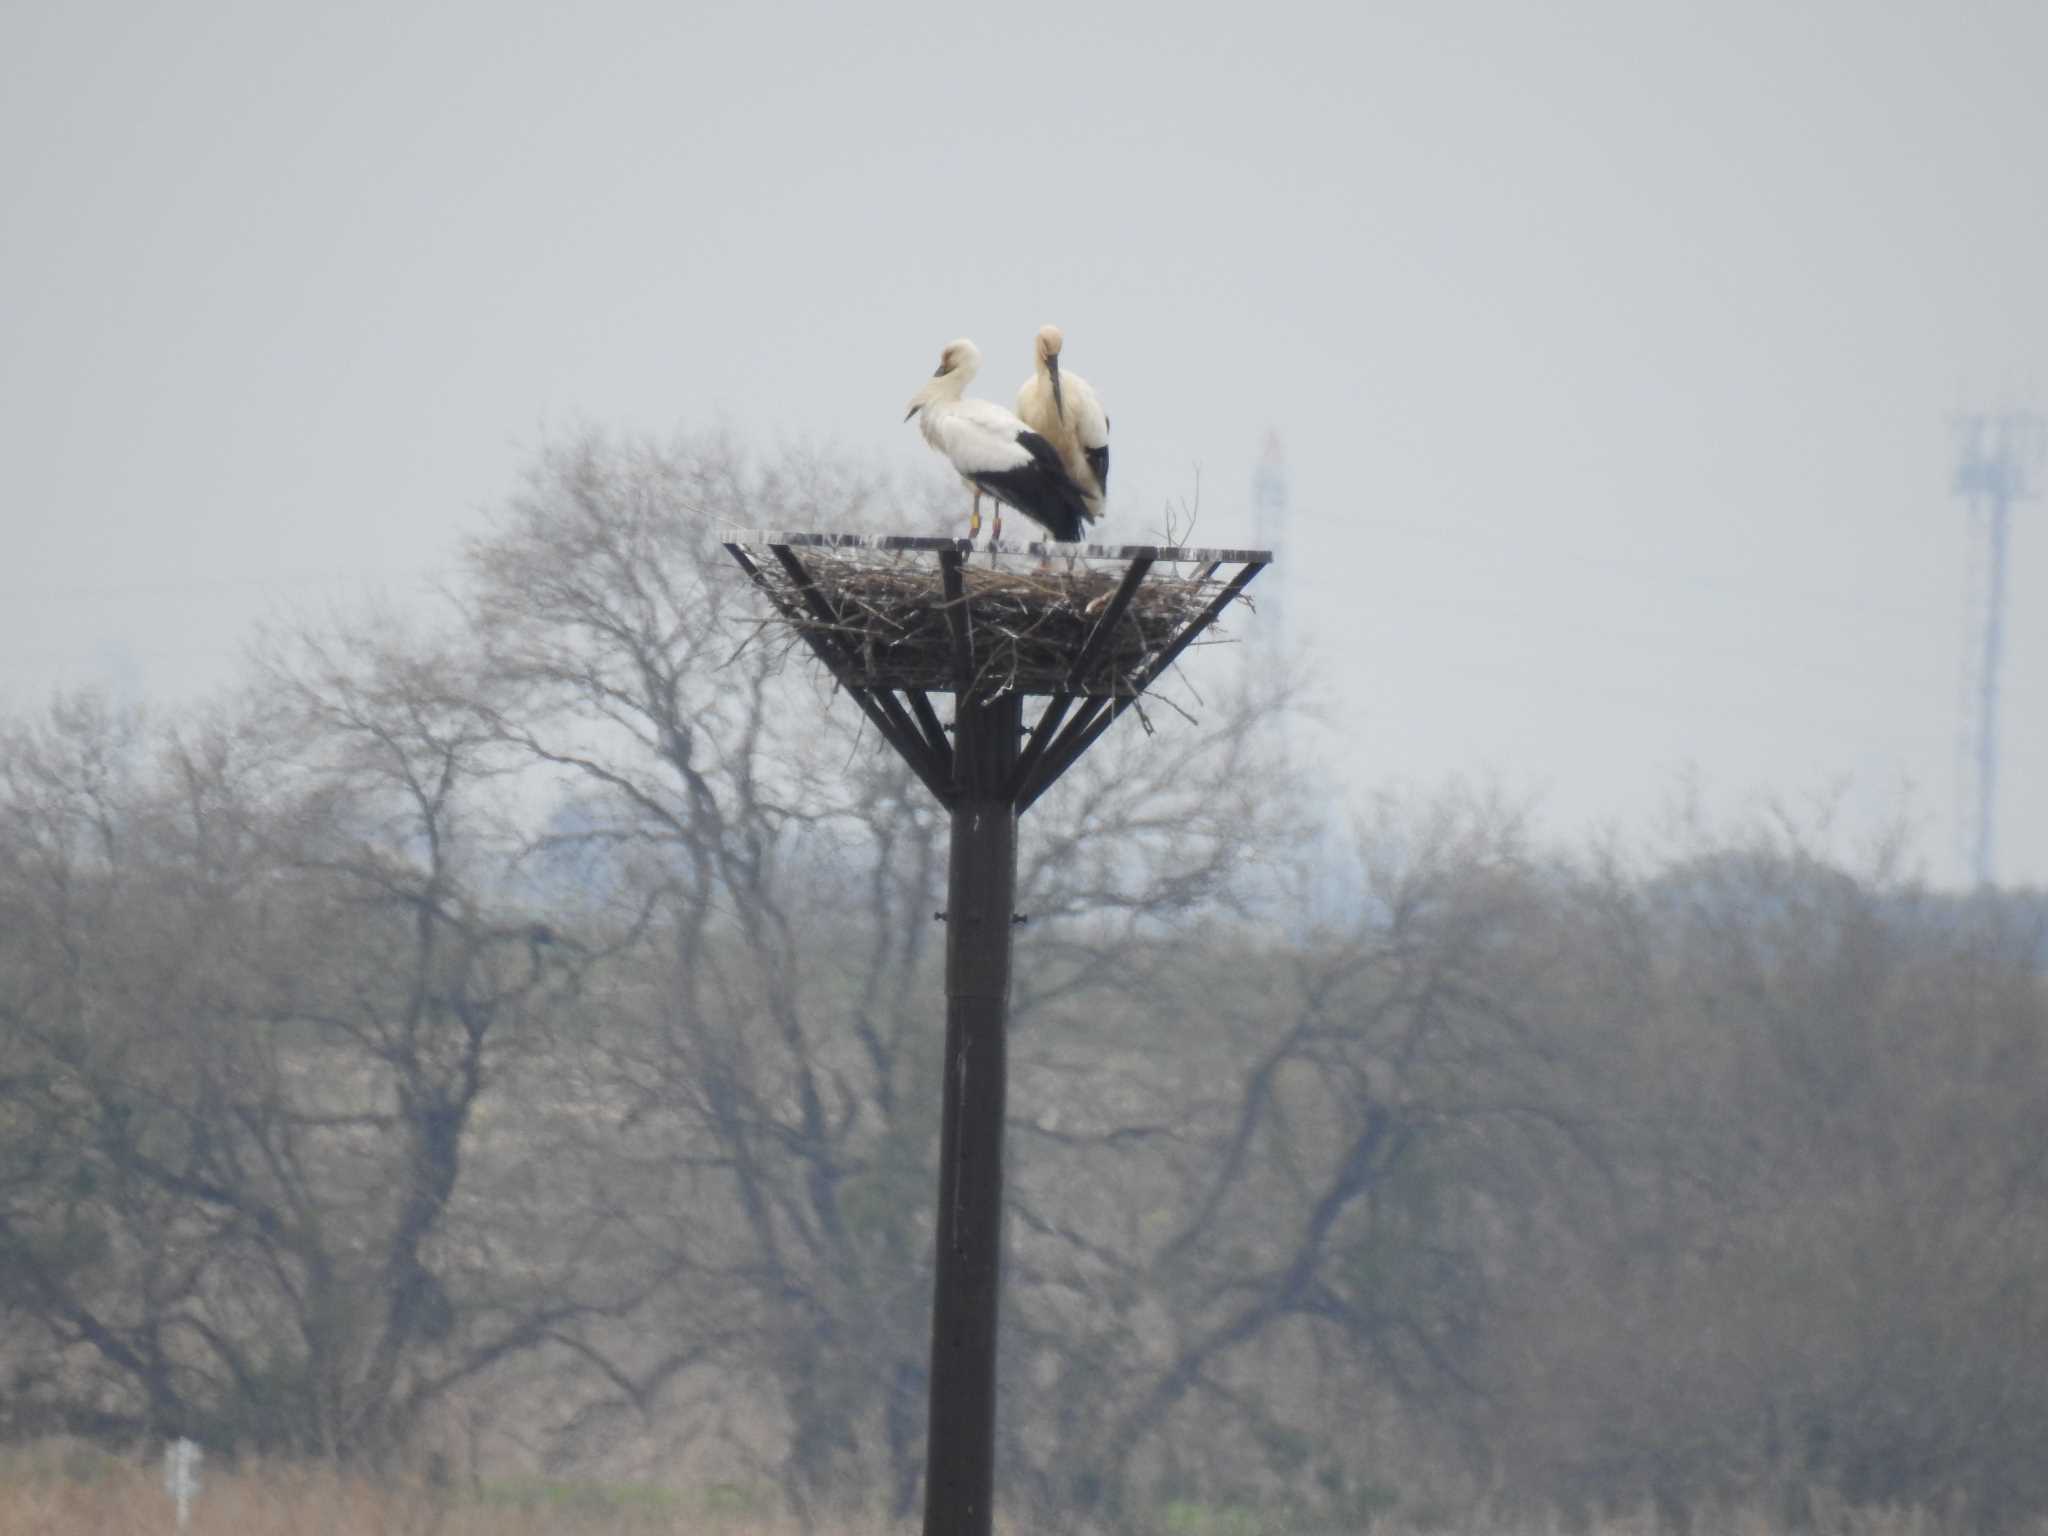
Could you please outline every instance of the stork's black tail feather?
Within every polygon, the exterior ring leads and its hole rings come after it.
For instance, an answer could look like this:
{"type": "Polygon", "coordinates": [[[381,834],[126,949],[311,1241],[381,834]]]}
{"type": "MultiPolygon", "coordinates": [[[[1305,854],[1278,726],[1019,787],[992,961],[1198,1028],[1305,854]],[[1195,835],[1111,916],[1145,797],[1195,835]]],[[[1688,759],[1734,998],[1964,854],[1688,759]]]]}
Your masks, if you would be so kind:
{"type": "Polygon", "coordinates": [[[1053,541],[1081,542],[1087,519],[1086,501],[1067,473],[1051,443],[1041,435],[1027,430],[1018,434],[1017,442],[1031,454],[1031,462],[1006,471],[976,473],[968,477],[983,491],[1043,526],[1053,541]]]}

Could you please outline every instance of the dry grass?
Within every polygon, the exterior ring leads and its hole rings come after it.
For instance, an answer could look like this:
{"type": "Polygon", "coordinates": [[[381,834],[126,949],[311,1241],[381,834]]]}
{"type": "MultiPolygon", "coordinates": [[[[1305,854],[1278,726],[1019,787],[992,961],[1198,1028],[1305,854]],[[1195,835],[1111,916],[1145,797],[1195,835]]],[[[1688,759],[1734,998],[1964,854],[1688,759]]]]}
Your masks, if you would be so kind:
{"type": "MultiPolygon", "coordinates": [[[[639,1488],[610,1499],[591,1489],[536,1485],[519,1496],[459,1497],[415,1486],[394,1488],[316,1466],[264,1466],[237,1473],[203,1467],[201,1492],[192,1504],[189,1536],[586,1536],[602,1533],[705,1533],[709,1536],[800,1536],[793,1523],[751,1515],[721,1515],[700,1500],[639,1488]]],[[[0,1536],[169,1536],[175,1529],[174,1507],[163,1487],[161,1471],[75,1447],[41,1448],[33,1455],[14,1454],[0,1460],[0,1536]]],[[[870,1536],[870,1531],[847,1527],[844,1536],[870,1536]]]]}
{"type": "MultiPolygon", "coordinates": [[[[188,1529],[195,1536],[595,1536],[599,1533],[702,1533],[706,1536],[802,1536],[794,1521],[722,1512],[704,1500],[642,1488],[607,1497],[590,1488],[534,1487],[522,1498],[463,1498],[417,1488],[391,1488],[315,1466],[267,1466],[240,1473],[208,1471],[188,1529]]],[[[159,1471],[77,1446],[48,1446],[0,1454],[0,1536],[168,1536],[176,1526],[159,1471]]],[[[1432,1521],[1427,1533],[1392,1518],[1374,1523],[1371,1536],[1674,1536],[1650,1511],[1603,1520],[1584,1533],[1571,1533],[1555,1517],[1502,1517],[1474,1508],[1461,1517],[1432,1521]]],[[[1855,1509],[1823,1494],[1810,1500],[1810,1523],[1800,1536],[1961,1536],[1961,1523],[1917,1511],[1855,1509]]],[[[1787,1525],[1749,1510],[1709,1510],[1698,1513],[1690,1536],[1787,1536],[1787,1525]]],[[[1284,1520],[1236,1509],[1212,1512],[1216,1528],[1241,1536],[1348,1536],[1336,1527],[1291,1528],[1284,1520]]],[[[839,1522],[824,1536],[883,1536],[898,1529],[885,1524],[839,1522]]],[[[1023,1527],[998,1518],[998,1536],[1025,1536],[1023,1527]]],[[[1189,1526],[1186,1518],[1165,1522],[1169,1529],[1189,1526]]],[[[2036,1525],[2035,1536],[2048,1536],[2048,1525],[2036,1525]]]]}
{"type": "MultiPolygon", "coordinates": [[[[799,551],[809,574],[838,617],[834,624],[816,618],[787,574],[771,560],[761,567],[784,617],[798,630],[824,637],[853,656],[847,680],[858,687],[952,689],[954,656],[951,620],[938,565],[928,558],[872,551],[808,549],[799,551]]],[[[981,687],[1042,694],[1063,690],[1071,667],[1125,570],[998,568],[970,565],[964,570],[965,609],[971,617],[974,669],[981,687]]],[[[1102,652],[1080,683],[1082,692],[1102,694],[1130,691],[1128,680],[1208,604],[1224,583],[1174,575],[1157,566],[1146,577],[1102,652]]]]}

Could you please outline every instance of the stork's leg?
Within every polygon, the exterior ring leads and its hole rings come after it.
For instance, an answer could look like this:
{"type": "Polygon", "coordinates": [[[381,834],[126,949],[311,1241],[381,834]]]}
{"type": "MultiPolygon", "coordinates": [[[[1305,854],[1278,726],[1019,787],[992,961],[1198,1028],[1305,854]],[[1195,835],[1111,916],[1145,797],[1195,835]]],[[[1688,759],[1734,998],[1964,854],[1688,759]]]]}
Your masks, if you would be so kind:
{"type": "Polygon", "coordinates": [[[970,525],[968,538],[970,542],[979,535],[981,525],[980,502],[982,493],[977,488],[973,493],[970,525]]]}

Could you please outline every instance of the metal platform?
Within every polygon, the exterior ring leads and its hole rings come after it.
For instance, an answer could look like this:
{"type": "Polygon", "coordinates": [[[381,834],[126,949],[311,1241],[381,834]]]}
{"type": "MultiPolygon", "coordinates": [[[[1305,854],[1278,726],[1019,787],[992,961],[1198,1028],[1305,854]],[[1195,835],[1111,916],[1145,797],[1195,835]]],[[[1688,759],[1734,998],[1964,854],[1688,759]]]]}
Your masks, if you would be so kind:
{"type": "Polygon", "coordinates": [[[995,546],[995,552],[1082,564],[1083,574],[969,570],[969,558],[991,550],[964,540],[917,536],[731,529],[718,540],[887,740],[943,803],[994,798],[1025,811],[1210,627],[1272,558],[1270,551],[1205,547],[1044,543],[995,546]],[[958,720],[1001,699],[1047,698],[1019,751],[995,782],[985,760],[956,752],[958,720]],[[896,566],[818,559],[823,554],[933,556],[926,574],[913,571],[906,582],[896,566]],[[879,614],[866,583],[878,575],[892,583],[890,612],[879,614]],[[941,723],[930,695],[953,694],[954,724],[941,723]]]}

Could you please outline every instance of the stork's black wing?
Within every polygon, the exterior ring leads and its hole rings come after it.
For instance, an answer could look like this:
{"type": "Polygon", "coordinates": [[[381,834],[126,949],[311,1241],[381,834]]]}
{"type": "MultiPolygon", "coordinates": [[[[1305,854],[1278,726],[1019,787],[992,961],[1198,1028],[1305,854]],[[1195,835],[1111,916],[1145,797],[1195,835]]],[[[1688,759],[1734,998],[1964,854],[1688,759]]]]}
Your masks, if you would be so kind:
{"type": "Polygon", "coordinates": [[[1085,502],[1065,470],[1054,447],[1040,434],[1024,429],[1014,439],[1030,456],[1028,462],[1000,471],[977,471],[968,476],[977,487],[1043,526],[1055,542],[1080,542],[1086,518],[1085,502]]]}

